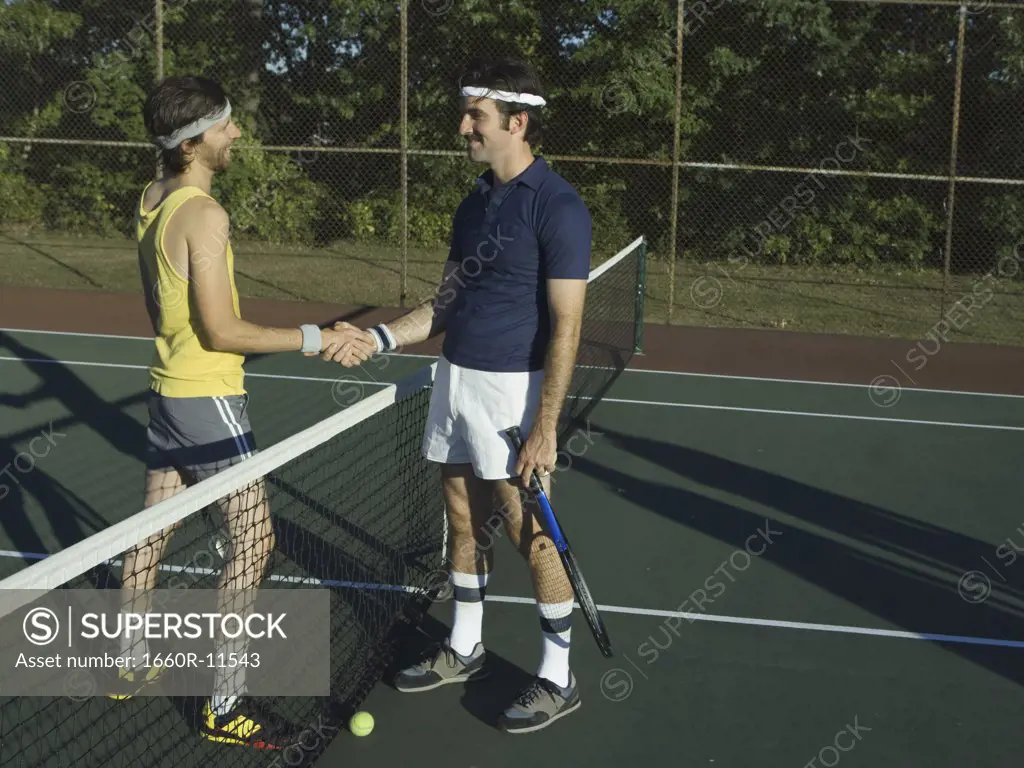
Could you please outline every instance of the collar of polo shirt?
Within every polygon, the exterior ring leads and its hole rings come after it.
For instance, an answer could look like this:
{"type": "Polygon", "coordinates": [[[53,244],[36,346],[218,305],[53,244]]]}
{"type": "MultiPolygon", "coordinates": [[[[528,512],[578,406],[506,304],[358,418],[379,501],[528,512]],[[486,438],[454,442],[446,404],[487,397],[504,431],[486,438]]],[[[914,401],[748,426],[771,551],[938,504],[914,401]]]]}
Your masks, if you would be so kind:
{"type": "MultiPolygon", "coordinates": [[[[510,180],[508,184],[524,184],[535,190],[539,187],[544,175],[548,172],[549,167],[542,156],[536,156],[533,163],[517,176],[510,180]]],[[[476,184],[479,190],[484,193],[489,192],[493,186],[493,170],[489,169],[476,178],[476,184]]]]}

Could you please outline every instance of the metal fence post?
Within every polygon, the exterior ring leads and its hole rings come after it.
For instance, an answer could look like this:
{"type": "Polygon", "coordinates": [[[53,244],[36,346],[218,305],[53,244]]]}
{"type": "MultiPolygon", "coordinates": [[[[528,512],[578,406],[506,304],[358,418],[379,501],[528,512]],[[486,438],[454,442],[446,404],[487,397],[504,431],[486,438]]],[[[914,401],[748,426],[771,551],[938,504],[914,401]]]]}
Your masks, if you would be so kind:
{"type": "MultiPolygon", "coordinates": [[[[163,0],[154,0],[155,31],[154,35],[155,53],[155,83],[159,83],[163,78],[164,65],[163,60],[163,46],[164,42],[163,29],[163,0]]],[[[159,176],[160,170],[160,154],[159,149],[153,148],[154,166],[154,174],[159,176]]]]}
{"type": "Polygon", "coordinates": [[[408,0],[400,0],[401,54],[401,89],[400,124],[401,146],[400,158],[401,174],[401,232],[400,236],[401,258],[400,308],[406,308],[407,292],[408,243],[408,79],[408,0]]]}
{"type": "Polygon", "coordinates": [[[155,32],[155,53],[156,81],[158,82],[163,79],[163,0],[154,0],[155,32]]]}
{"type": "Polygon", "coordinates": [[[673,128],[671,209],[670,216],[670,233],[668,253],[669,261],[669,285],[666,323],[671,325],[674,306],[678,209],[679,197],[680,139],[682,72],[684,0],[677,0],[677,19],[675,85],[675,98],[673,128]]]}
{"type": "Polygon", "coordinates": [[[957,170],[957,156],[964,53],[965,29],[967,8],[962,3],[959,9],[959,20],[953,115],[949,170],[947,219],[946,224],[943,271],[943,285],[941,295],[939,320],[944,316],[950,278],[952,239],[954,220],[955,193],[957,170]]]}
{"type": "Polygon", "coordinates": [[[644,318],[646,283],[647,240],[645,236],[639,246],[640,252],[637,261],[635,311],[636,319],[634,341],[634,353],[643,354],[644,318]]]}

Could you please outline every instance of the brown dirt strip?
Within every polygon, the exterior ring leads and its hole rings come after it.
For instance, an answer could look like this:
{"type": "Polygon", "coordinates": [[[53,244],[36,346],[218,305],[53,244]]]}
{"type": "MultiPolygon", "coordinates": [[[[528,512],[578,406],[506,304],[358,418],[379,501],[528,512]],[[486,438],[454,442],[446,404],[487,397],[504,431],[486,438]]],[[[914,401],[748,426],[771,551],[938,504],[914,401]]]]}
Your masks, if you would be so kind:
{"type": "MultiPolygon", "coordinates": [[[[773,378],[893,386],[1024,395],[1024,347],[944,342],[931,338],[920,340],[890,339],[766,330],[703,328],[646,324],[644,334],[644,354],[634,356],[630,368],[773,378]]],[[[0,327],[140,336],[152,335],[141,294],[61,290],[0,285],[0,327]]],[[[289,327],[310,321],[325,326],[341,318],[361,327],[393,319],[403,311],[397,308],[340,306],[331,304],[260,299],[241,299],[243,317],[259,324],[289,327]]],[[[438,354],[442,340],[436,339],[404,350],[411,354],[438,354]]]]}

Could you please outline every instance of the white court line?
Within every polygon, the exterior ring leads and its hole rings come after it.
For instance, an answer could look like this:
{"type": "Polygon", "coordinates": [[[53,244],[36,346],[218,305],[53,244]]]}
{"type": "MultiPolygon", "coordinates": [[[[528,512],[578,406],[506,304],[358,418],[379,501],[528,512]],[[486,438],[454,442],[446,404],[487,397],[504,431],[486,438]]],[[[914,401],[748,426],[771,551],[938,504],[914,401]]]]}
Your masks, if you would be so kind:
{"type": "MultiPolygon", "coordinates": [[[[783,415],[883,422],[982,429],[1001,431],[1024,431],[1024,426],[995,425],[951,422],[816,412],[809,412],[773,409],[763,409],[747,407],[640,400],[604,397],[600,402],[608,403],[716,410],[783,415]]],[[[147,365],[123,364],[82,361],[67,361],[46,359],[11,357],[0,357],[0,362],[23,362],[128,369],[148,369],[147,365]]],[[[339,381],[376,386],[387,386],[388,382],[354,380],[338,378],[310,377],[252,373],[245,373],[246,377],[334,383],[339,381]]]]}
{"type": "MultiPolygon", "coordinates": [[[[652,373],[669,376],[681,376],[777,383],[870,389],[874,385],[840,382],[747,376],[678,371],[670,371],[654,369],[638,369],[629,368],[625,370],[636,373],[652,373]]],[[[1024,399],[1024,395],[1002,393],[980,392],[921,387],[897,387],[900,389],[916,393],[941,394],[1019,399],[1024,399]]]]}
{"type": "MultiPolygon", "coordinates": [[[[777,383],[869,389],[871,384],[763,377],[676,371],[657,369],[625,368],[624,373],[643,373],[659,375],[777,383]]],[[[76,336],[96,338],[122,339],[152,341],[153,337],[71,332],[4,328],[0,328],[0,332],[76,336]]],[[[917,393],[941,394],[1018,399],[1024,399],[1024,395],[968,391],[918,387],[908,387],[904,389],[917,393]]],[[[389,356],[437,360],[436,355],[431,355],[391,352],[382,354],[389,356]]]]}
{"type": "Polygon", "coordinates": [[[747,407],[653,401],[610,398],[601,399],[601,403],[615,403],[716,410],[734,411],[780,415],[814,417],[899,423],[1012,431],[1024,431],[1024,426],[993,425],[936,421],[843,414],[753,408],[747,407]]]}
{"type": "MultiPolygon", "coordinates": [[[[711,614],[691,614],[675,611],[622,606],[598,605],[600,611],[606,613],[616,613],[637,616],[651,616],[762,627],[791,629],[930,641],[1020,648],[1024,648],[1024,641],[1007,640],[992,638],[934,633],[921,633],[853,626],[727,616],[711,614]]],[[[536,601],[532,598],[497,596],[485,595],[485,601],[516,604],[533,605],[536,601]]],[[[579,609],[579,604],[574,602],[574,607],[579,609]]]]}
{"type": "MultiPolygon", "coordinates": [[[[771,628],[789,629],[926,641],[1017,648],[1024,648],[1024,641],[935,633],[924,633],[853,626],[752,618],[707,614],[692,614],[676,611],[622,606],[598,605],[599,610],[606,613],[681,619],[771,628]]],[[[413,587],[378,583],[320,580],[309,577],[290,577],[271,575],[269,580],[288,583],[319,585],[331,587],[411,592],[420,590],[413,587]]],[[[535,598],[495,595],[486,595],[485,602],[535,606],[535,598]]],[[[158,569],[173,572],[193,572],[203,575],[212,575],[218,572],[212,569],[161,564],[158,569]]],[[[26,560],[43,560],[48,556],[41,554],[0,550],[0,556],[26,560]]],[[[114,560],[109,565],[120,566],[122,561],[114,560]]],[[[579,609],[580,605],[574,601],[574,608],[579,609]]]]}

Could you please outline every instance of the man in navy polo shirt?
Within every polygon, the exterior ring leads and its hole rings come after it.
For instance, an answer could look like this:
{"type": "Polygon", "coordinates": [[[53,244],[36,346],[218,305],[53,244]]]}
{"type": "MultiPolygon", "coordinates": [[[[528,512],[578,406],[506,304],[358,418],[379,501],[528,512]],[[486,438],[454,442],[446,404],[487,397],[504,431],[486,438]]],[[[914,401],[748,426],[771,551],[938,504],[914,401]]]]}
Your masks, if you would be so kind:
{"type": "Polygon", "coordinates": [[[591,215],[575,189],[531,151],[541,138],[544,100],[540,84],[528,64],[505,60],[472,63],[461,80],[462,114],[460,129],[472,160],[490,165],[455,212],[450,252],[436,296],[394,322],[368,329],[379,351],[387,351],[445,333],[423,443],[424,456],[441,465],[451,536],[450,570],[454,591],[454,620],[450,636],[423,661],[401,672],[396,682],[399,691],[421,691],[487,676],[482,638],[483,602],[494,556],[492,542],[501,537],[498,521],[530,565],[542,634],[542,653],[535,679],[506,710],[499,723],[506,731],[519,733],[537,730],[580,707],[580,696],[568,663],[573,592],[553,543],[541,530],[539,510],[525,489],[535,468],[548,494],[556,457],[556,428],[575,367],[590,261],[591,215]],[[526,438],[519,456],[502,430],[517,424],[526,438]]]}

